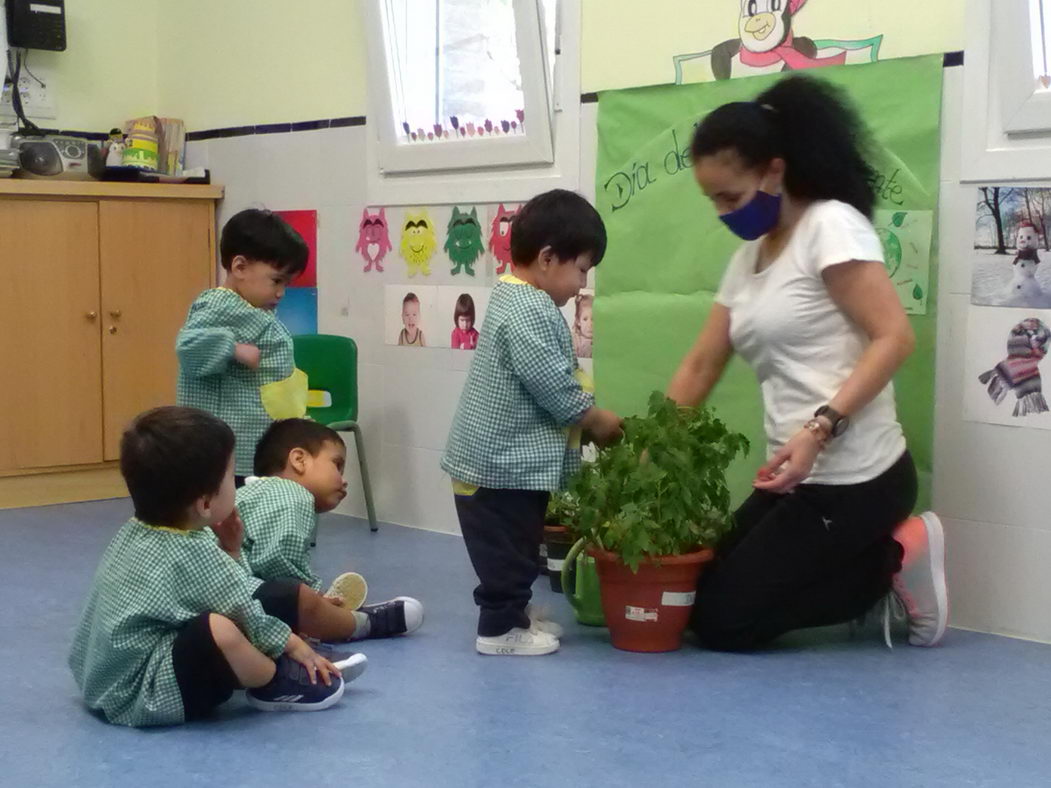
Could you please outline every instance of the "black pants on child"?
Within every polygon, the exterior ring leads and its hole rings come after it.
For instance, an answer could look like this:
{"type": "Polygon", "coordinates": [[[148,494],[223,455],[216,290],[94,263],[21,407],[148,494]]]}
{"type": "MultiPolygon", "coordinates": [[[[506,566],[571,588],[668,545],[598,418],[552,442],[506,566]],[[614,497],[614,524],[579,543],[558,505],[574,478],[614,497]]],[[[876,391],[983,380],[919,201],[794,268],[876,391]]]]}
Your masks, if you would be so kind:
{"type": "Polygon", "coordinates": [[[738,527],[718,552],[717,561],[701,577],[691,623],[702,644],[713,649],[739,651],[758,647],[791,630],[852,621],[870,609],[890,588],[892,577],[901,567],[903,548],[891,537],[896,526],[911,514],[917,498],[917,480],[914,462],[907,451],[891,468],[872,481],[851,485],[802,485],[788,496],[755,491],[736,512],[738,527]]]}
{"type": "Polygon", "coordinates": [[[479,636],[500,636],[517,627],[529,628],[529,619],[525,611],[532,594],[531,587],[539,575],[538,555],[543,536],[543,523],[550,495],[546,492],[479,488],[473,495],[455,495],[455,502],[462,533],[470,559],[480,582],[474,591],[474,599],[480,609],[478,631],[479,636]]]}

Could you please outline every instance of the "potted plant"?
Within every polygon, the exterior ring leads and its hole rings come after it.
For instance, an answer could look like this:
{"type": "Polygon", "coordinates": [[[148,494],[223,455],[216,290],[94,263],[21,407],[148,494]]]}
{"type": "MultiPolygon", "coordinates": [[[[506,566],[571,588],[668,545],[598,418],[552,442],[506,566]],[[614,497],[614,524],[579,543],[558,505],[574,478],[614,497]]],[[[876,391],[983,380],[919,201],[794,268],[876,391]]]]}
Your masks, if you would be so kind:
{"type": "Polygon", "coordinates": [[[738,454],[749,451],[746,437],[729,431],[709,408],[681,408],[657,391],[650,398],[647,416],[626,418],[623,441],[600,452],[595,462],[585,464],[569,486],[579,505],[574,534],[587,540],[597,563],[604,613],[614,647],[635,651],[657,652],[679,649],[701,570],[714,556],[713,547],[733,528],[726,469],[738,454]]]}
{"type": "Polygon", "coordinates": [[[558,593],[562,593],[562,569],[564,561],[574,540],[571,534],[571,527],[575,525],[579,510],[578,503],[575,496],[565,490],[552,494],[545,517],[544,538],[542,549],[543,568],[547,572],[552,590],[558,593]]]}

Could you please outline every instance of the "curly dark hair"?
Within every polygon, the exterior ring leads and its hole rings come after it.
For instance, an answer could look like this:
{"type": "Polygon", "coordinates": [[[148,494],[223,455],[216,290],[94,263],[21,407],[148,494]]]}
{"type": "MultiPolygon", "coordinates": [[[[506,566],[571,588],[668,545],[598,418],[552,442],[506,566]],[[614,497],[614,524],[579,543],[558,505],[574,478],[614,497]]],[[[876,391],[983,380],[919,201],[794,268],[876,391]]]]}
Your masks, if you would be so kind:
{"type": "Polygon", "coordinates": [[[844,91],[826,81],[808,76],[795,75],[784,79],[758,96],[755,101],[725,104],[707,115],[696,129],[691,146],[693,160],[732,149],[749,168],[761,167],[777,157],[785,160],[785,189],[792,197],[810,200],[835,199],[849,204],[870,218],[876,200],[872,180],[875,173],[865,157],[870,148],[870,134],[844,91]]]}

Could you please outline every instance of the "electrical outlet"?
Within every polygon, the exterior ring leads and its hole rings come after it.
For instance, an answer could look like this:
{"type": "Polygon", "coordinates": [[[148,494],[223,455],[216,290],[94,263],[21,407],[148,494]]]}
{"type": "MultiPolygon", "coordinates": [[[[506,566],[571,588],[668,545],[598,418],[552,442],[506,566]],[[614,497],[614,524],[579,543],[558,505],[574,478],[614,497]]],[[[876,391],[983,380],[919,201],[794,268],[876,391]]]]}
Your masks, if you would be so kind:
{"type": "MultiPolygon", "coordinates": [[[[45,80],[43,85],[23,71],[19,80],[19,87],[23,108],[27,116],[31,119],[56,119],[55,107],[45,80]]],[[[0,117],[14,117],[15,113],[12,104],[11,97],[13,85],[10,80],[6,77],[0,96],[0,117]]]]}

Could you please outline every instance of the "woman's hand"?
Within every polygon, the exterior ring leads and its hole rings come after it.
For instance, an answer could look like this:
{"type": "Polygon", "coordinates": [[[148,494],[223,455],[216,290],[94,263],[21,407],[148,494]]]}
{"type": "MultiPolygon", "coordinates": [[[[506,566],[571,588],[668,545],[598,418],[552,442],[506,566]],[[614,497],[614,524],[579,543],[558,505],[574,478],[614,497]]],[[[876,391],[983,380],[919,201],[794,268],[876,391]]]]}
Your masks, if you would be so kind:
{"type": "Polygon", "coordinates": [[[792,492],[796,486],[809,476],[818,455],[822,447],[821,439],[813,432],[804,428],[794,436],[760,468],[753,483],[755,489],[778,494],[786,494],[792,492]]]}

